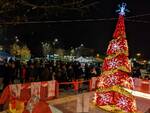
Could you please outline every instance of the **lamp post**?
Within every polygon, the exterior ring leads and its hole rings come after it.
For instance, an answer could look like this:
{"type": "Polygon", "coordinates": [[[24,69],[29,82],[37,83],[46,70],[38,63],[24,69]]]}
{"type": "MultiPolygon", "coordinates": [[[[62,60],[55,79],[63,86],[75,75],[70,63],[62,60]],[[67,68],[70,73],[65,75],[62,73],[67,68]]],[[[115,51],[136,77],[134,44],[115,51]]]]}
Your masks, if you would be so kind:
{"type": "Polygon", "coordinates": [[[18,42],[19,42],[18,36],[15,36],[15,41],[18,42]]]}
{"type": "Polygon", "coordinates": [[[84,45],[85,44],[81,44],[80,47],[83,47],[84,45]]]}
{"type": "Polygon", "coordinates": [[[54,56],[56,47],[55,47],[58,42],[58,38],[55,38],[53,42],[53,59],[55,63],[55,59],[54,56]]]}
{"type": "Polygon", "coordinates": [[[139,57],[141,56],[141,53],[139,53],[135,54],[139,57]]]}
{"type": "Polygon", "coordinates": [[[0,51],[4,50],[3,49],[3,46],[0,45],[0,51]]]}

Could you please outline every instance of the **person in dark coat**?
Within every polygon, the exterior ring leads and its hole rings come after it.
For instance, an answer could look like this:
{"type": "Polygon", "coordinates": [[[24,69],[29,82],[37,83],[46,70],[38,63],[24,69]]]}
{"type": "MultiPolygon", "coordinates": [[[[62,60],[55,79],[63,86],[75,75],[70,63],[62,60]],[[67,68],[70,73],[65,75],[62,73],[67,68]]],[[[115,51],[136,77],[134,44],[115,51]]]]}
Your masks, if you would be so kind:
{"type": "Polygon", "coordinates": [[[134,67],[132,72],[132,76],[138,78],[142,77],[141,76],[141,72],[139,67],[134,67]]]}
{"type": "Polygon", "coordinates": [[[88,80],[89,80],[91,76],[90,72],[90,68],[87,63],[86,65],[85,63],[85,78],[83,79],[88,80]]]}
{"type": "Polygon", "coordinates": [[[3,87],[4,83],[3,85],[4,75],[4,64],[0,64],[0,89],[2,92],[3,89],[3,87]]]}
{"type": "Polygon", "coordinates": [[[50,73],[48,65],[45,65],[45,69],[44,67],[41,75],[41,79],[39,80],[44,81],[48,81],[49,79],[50,73]]]}
{"type": "Polygon", "coordinates": [[[9,73],[11,80],[12,85],[13,84],[15,79],[17,79],[17,70],[15,62],[13,62],[10,64],[9,73]]]}
{"type": "Polygon", "coordinates": [[[4,66],[4,88],[8,85],[9,85],[11,80],[10,71],[10,67],[8,63],[5,63],[4,66]]]}
{"type": "Polygon", "coordinates": [[[24,83],[25,81],[25,80],[27,73],[27,69],[25,64],[23,64],[21,68],[21,82],[24,83]]]}
{"type": "Polygon", "coordinates": [[[74,80],[75,76],[75,74],[72,66],[70,65],[67,70],[67,75],[69,79],[69,81],[70,81],[74,80]]]}
{"type": "Polygon", "coordinates": [[[29,82],[34,82],[36,77],[36,71],[34,65],[35,64],[30,64],[30,66],[27,71],[26,81],[27,80],[29,82]]]}

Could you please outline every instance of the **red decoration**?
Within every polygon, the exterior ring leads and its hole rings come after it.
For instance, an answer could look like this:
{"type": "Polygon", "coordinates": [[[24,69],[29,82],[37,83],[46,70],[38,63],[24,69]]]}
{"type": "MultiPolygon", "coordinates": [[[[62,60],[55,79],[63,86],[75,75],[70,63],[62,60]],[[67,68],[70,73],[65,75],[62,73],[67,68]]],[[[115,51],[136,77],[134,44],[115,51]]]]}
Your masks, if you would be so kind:
{"type": "Polygon", "coordinates": [[[120,110],[127,113],[135,113],[137,109],[136,110],[136,105],[135,98],[128,92],[123,88],[132,89],[133,89],[134,86],[133,81],[129,74],[131,71],[131,65],[128,58],[128,47],[126,37],[124,21],[124,17],[123,15],[119,15],[119,17],[114,34],[113,35],[114,38],[110,43],[108,47],[107,52],[108,57],[106,57],[103,63],[102,68],[102,73],[100,77],[98,78],[97,83],[97,88],[98,90],[96,91],[94,101],[96,105],[108,111],[115,112],[118,110],[120,111],[120,110]]]}
{"type": "Polygon", "coordinates": [[[31,113],[52,113],[52,112],[49,106],[46,102],[42,101],[41,101],[37,103],[33,109],[33,112],[31,113]]]}
{"type": "Polygon", "coordinates": [[[123,15],[119,15],[119,17],[116,27],[115,31],[113,35],[114,38],[118,38],[121,37],[125,38],[126,36],[125,29],[124,20],[124,16],[123,15]]]}
{"type": "Polygon", "coordinates": [[[128,54],[128,50],[127,41],[125,38],[121,38],[114,40],[110,41],[110,43],[107,50],[107,55],[116,54],[122,52],[127,52],[128,54]]]}
{"type": "Polygon", "coordinates": [[[123,54],[122,54],[120,55],[119,55],[111,59],[105,58],[102,68],[103,71],[109,71],[110,70],[120,68],[118,67],[122,66],[127,70],[129,71],[127,72],[131,72],[131,65],[130,65],[128,57],[123,54]]]}
{"type": "Polygon", "coordinates": [[[128,112],[132,112],[136,111],[136,104],[134,103],[135,101],[131,98],[116,92],[114,94],[114,101],[116,104],[116,106],[122,109],[128,113],[128,112]]]}
{"type": "Polygon", "coordinates": [[[97,93],[98,98],[97,98],[96,102],[97,100],[97,104],[101,106],[109,104],[113,104],[114,103],[113,98],[113,93],[115,92],[109,92],[105,93],[97,93]]]}
{"type": "Polygon", "coordinates": [[[16,108],[16,99],[12,99],[14,100],[11,100],[10,105],[11,103],[11,108],[14,109],[16,108]]]}
{"type": "Polygon", "coordinates": [[[106,74],[101,75],[100,79],[98,81],[97,88],[108,88],[112,86],[117,85],[130,89],[133,89],[133,83],[132,78],[128,76],[128,74],[122,71],[118,71],[114,73],[109,75],[104,75],[106,74]]]}

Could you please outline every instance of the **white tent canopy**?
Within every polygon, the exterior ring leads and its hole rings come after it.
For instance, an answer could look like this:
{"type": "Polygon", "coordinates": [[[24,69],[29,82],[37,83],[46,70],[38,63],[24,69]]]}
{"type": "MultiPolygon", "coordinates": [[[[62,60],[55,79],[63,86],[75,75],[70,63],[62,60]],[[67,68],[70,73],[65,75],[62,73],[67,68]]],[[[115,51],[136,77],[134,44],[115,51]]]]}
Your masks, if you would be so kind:
{"type": "Polygon", "coordinates": [[[80,57],[74,60],[76,61],[84,63],[90,62],[91,61],[87,59],[81,56],[82,57],[80,57]]]}

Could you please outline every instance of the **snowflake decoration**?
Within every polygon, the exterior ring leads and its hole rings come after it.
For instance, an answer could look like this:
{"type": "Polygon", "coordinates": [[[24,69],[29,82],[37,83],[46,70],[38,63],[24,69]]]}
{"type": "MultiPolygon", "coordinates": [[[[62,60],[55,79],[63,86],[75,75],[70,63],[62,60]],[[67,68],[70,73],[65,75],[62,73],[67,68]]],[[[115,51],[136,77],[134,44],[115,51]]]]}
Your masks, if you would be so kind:
{"type": "Polygon", "coordinates": [[[117,77],[115,76],[110,76],[107,80],[106,84],[107,83],[109,85],[115,85],[117,81],[117,77]]]}
{"type": "Polygon", "coordinates": [[[116,67],[118,63],[116,59],[112,59],[112,61],[109,61],[108,64],[110,67],[116,67]]]}
{"type": "Polygon", "coordinates": [[[107,51],[108,54],[112,54],[120,51],[127,50],[128,50],[127,45],[127,41],[123,38],[122,38],[118,40],[112,40],[109,45],[107,51]]]}
{"type": "Polygon", "coordinates": [[[109,95],[104,94],[100,94],[101,100],[102,101],[105,103],[109,102],[110,100],[110,99],[109,95]]]}
{"type": "Polygon", "coordinates": [[[128,102],[125,98],[121,97],[118,101],[117,105],[118,105],[122,107],[128,106],[128,102]]]}
{"type": "Polygon", "coordinates": [[[120,48],[117,43],[114,43],[112,46],[112,50],[115,51],[120,49],[120,48]]]}

